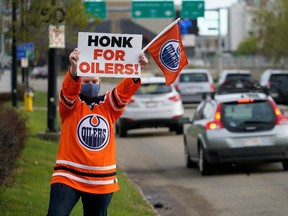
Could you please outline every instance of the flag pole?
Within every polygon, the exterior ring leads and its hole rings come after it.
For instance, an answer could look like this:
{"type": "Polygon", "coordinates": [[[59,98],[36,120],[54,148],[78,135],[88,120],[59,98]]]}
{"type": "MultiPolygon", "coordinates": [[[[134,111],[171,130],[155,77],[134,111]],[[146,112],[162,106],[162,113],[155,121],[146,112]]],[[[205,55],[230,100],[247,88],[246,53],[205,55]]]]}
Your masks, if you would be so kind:
{"type": "Polygon", "coordinates": [[[142,49],[143,54],[151,44],[160,37],[164,34],[173,26],[177,23],[179,22],[180,18],[177,18],[176,20],[169,25],[163,30],[151,41],[142,49]]]}

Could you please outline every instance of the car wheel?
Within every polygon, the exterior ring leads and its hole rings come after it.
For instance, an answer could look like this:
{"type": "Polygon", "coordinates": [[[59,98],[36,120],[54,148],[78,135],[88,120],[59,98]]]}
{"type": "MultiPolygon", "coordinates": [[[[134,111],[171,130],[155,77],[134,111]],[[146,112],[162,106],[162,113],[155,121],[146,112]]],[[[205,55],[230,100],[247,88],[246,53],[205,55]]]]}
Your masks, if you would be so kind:
{"type": "Polygon", "coordinates": [[[184,150],[185,164],[187,168],[196,168],[197,166],[197,164],[190,159],[190,155],[188,149],[187,144],[184,144],[184,150]]]}
{"type": "Polygon", "coordinates": [[[282,163],[283,168],[286,172],[288,169],[288,160],[283,160],[282,163]]]}
{"type": "Polygon", "coordinates": [[[204,175],[208,175],[211,174],[211,165],[206,159],[204,154],[204,150],[202,145],[200,145],[199,150],[199,158],[198,165],[200,173],[204,176],[204,175]]]}
{"type": "Polygon", "coordinates": [[[118,128],[119,137],[127,137],[127,131],[126,127],[120,124],[118,128]]]}
{"type": "Polygon", "coordinates": [[[183,134],[183,126],[181,125],[179,125],[175,127],[176,134],[183,134]]]}

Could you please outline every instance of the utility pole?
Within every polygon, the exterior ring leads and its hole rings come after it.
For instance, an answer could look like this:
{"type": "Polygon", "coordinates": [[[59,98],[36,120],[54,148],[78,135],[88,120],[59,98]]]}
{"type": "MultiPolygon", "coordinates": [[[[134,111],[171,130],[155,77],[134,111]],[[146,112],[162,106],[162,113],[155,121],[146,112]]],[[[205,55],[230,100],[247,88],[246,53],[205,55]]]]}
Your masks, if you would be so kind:
{"type": "Polygon", "coordinates": [[[47,132],[57,132],[57,123],[56,119],[57,115],[57,102],[56,98],[57,84],[57,74],[55,61],[56,57],[56,48],[49,48],[48,53],[48,108],[47,117],[48,127],[47,132]]]}
{"type": "MultiPolygon", "coordinates": [[[[48,59],[48,106],[47,119],[48,125],[47,132],[57,132],[59,131],[57,127],[57,92],[57,66],[56,68],[57,62],[56,63],[57,58],[56,56],[57,54],[57,47],[54,46],[56,45],[50,46],[50,42],[49,44],[48,59]]],[[[65,13],[64,9],[59,7],[56,11],[52,8],[56,5],[56,0],[51,0],[52,9],[51,13],[50,17],[51,21],[57,25],[56,29],[58,29],[58,25],[64,21],[65,13]],[[62,16],[58,17],[57,16],[57,11],[62,13],[62,16]]],[[[53,30],[50,30],[50,25],[49,27],[49,33],[53,34],[53,30]]],[[[49,36],[49,43],[51,38],[49,36]]]]}
{"type": "Polygon", "coordinates": [[[16,28],[15,24],[16,20],[16,0],[13,0],[12,3],[12,65],[11,72],[12,70],[11,76],[12,94],[12,103],[13,107],[17,107],[18,106],[17,101],[17,65],[16,40],[16,28]]]}
{"type": "Polygon", "coordinates": [[[222,42],[221,25],[221,9],[228,9],[226,8],[217,8],[215,9],[206,9],[206,11],[216,11],[218,14],[217,24],[218,26],[218,49],[217,47],[218,51],[217,53],[218,55],[218,74],[223,70],[223,66],[222,51],[222,42]]]}
{"type": "MultiPolygon", "coordinates": [[[[56,49],[54,48],[49,48],[48,53],[48,102],[47,121],[48,125],[47,132],[57,132],[57,120],[56,122],[57,116],[57,103],[56,99],[57,83],[57,74],[55,61],[56,59],[56,49]]],[[[55,0],[51,0],[51,4],[53,7],[56,3],[55,0]]]]}
{"type": "Polygon", "coordinates": [[[223,68],[222,53],[222,42],[221,27],[221,13],[220,8],[217,9],[218,13],[218,68],[219,72],[217,73],[221,73],[221,72],[223,68]]]}

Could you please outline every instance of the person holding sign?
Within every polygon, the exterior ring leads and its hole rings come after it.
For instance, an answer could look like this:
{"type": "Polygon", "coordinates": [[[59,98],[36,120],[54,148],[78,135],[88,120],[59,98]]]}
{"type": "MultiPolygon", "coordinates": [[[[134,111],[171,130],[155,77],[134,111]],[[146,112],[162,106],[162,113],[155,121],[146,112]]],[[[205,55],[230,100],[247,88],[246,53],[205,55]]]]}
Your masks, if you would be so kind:
{"type": "MultiPolygon", "coordinates": [[[[98,95],[100,88],[100,80],[98,76],[77,76],[77,65],[79,62],[79,49],[75,48],[73,52],[69,55],[69,59],[71,66],[63,81],[59,99],[59,109],[62,127],[59,147],[51,183],[50,199],[48,212],[47,216],[60,216],[69,215],[80,198],[82,202],[83,206],[84,215],[102,216],[107,215],[107,209],[111,200],[113,193],[120,190],[116,174],[116,147],[114,133],[114,124],[124,111],[131,98],[141,84],[141,78],[123,78],[114,89],[105,93],[104,95],[98,95]]],[[[142,67],[148,64],[148,60],[142,52],[139,57],[139,66],[142,67]]]]}

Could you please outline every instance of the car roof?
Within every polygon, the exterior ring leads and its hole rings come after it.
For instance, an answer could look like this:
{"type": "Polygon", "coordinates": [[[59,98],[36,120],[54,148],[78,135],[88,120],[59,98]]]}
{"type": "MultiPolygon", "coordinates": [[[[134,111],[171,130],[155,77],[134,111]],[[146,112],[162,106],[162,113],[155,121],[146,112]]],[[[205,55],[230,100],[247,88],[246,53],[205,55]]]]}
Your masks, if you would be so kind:
{"type": "Polygon", "coordinates": [[[145,84],[150,83],[165,83],[165,78],[163,77],[154,77],[150,76],[148,77],[141,77],[141,83],[145,84]]]}
{"type": "Polygon", "coordinates": [[[203,73],[209,73],[209,71],[205,69],[183,69],[180,73],[180,74],[195,73],[200,73],[198,72],[203,73]]]}
{"type": "Polygon", "coordinates": [[[288,74],[288,70],[284,70],[274,69],[268,69],[265,71],[267,71],[272,74],[288,74]]]}
{"type": "Polygon", "coordinates": [[[267,98],[267,95],[263,93],[255,92],[242,92],[244,93],[239,93],[221,94],[216,94],[215,96],[215,100],[218,102],[224,103],[227,102],[231,102],[236,101],[240,99],[246,99],[251,98],[255,100],[267,100],[269,96],[267,98]]]}
{"type": "Polygon", "coordinates": [[[252,73],[248,70],[238,70],[234,69],[236,70],[223,70],[222,73],[227,74],[248,74],[252,73]]]}

